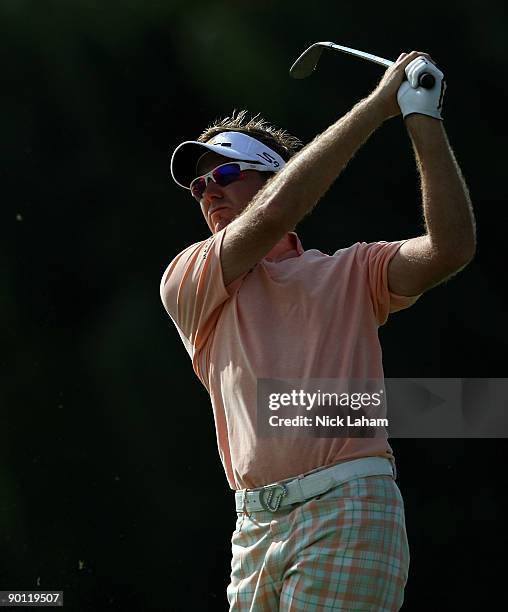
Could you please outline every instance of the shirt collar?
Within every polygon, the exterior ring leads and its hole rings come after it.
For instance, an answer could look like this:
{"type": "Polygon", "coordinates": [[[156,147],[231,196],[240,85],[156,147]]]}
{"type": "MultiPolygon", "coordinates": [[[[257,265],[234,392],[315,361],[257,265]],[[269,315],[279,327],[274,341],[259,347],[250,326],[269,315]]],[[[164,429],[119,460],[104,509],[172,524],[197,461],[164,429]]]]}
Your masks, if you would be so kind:
{"type": "Polygon", "coordinates": [[[299,256],[303,254],[304,250],[300,240],[296,232],[288,232],[289,237],[292,242],[291,243],[297,252],[299,256]]]}
{"type": "Polygon", "coordinates": [[[284,260],[293,257],[295,252],[297,257],[303,254],[304,250],[300,241],[296,233],[294,232],[288,232],[270,251],[265,258],[267,261],[276,262],[284,260]]]}

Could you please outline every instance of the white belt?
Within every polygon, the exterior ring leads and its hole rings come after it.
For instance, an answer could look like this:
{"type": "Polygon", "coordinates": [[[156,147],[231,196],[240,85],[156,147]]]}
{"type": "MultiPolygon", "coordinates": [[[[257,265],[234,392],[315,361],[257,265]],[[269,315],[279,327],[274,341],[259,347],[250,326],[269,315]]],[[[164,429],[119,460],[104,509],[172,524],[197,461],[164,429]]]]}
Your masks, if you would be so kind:
{"type": "Polygon", "coordinates": [[[367,457],[341,463],[310,474],[283,481],[252,490],[246,489],[235,491],[236,512],[247,512],[266,511],[275,512],[280,508],[307,500],[323,493],[334,487],[354,479],[374,475],[389,475],[396,479],[395,465],[388,459],[380,457],[367,457]]]}

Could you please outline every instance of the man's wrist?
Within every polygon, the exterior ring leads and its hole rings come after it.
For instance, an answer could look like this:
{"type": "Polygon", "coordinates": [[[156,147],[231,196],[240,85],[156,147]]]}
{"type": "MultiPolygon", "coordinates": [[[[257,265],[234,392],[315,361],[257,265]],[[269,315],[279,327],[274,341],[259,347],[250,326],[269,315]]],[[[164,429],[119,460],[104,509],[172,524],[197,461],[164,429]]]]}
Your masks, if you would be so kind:
{"type": "Polygon", "coordinates": [[[423,137],[431,135],[443,134],[444,130],[443,121],[439,119],[426,115],[417,113],[413,113],[405,117],[404,122],[409,133],[413,137],[423,137]]]}
{"type": "Polygon", "coordinates": [[[442,121],[426,115],[416,114],[410,114],[404,121],[407,131],[417,155],[421,160],[425,159],[427,164],[429,159],[434,158],[441,151],[449,147],[445,129],[442,121]]]}
{"type": "Polygon", "coordinates": [[[389,95],[383,90],[377,87],[370,95],[369,98],[374,106],[375,106],[380,117],[382,123],[395,117],[401,117],[402,115],[401,109],[396,98],[389,95]]]}
{"type": "Polygon", "coordinates": [[[382,98],[375,90],[366,98],[363,101],[371,113],[375,121],[380,125],[386,121],[389,117],[385,102],[382,98]]]}
{"type": "Polygon", "coordinates": [[[443,123],[443,119],[435,117],[421,113],[415,112],[407,115],[404,120],[407,126],[418,125],[425,126],[435,124],[439,124],[443,123]]]}

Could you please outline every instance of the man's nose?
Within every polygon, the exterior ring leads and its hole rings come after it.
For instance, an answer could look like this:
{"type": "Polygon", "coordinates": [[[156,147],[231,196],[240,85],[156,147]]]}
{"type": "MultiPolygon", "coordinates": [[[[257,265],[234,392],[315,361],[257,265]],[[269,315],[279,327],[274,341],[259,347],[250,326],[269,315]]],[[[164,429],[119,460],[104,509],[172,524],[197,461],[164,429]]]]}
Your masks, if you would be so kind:
{"type": "Polygon", "coordinates": [[[208,206],[214,199],[223,197],[223,191],[221,187],[217,183],[210,179],[209,179],[206,187],[203,193],[203,199],[204,203],[208,206]]]}

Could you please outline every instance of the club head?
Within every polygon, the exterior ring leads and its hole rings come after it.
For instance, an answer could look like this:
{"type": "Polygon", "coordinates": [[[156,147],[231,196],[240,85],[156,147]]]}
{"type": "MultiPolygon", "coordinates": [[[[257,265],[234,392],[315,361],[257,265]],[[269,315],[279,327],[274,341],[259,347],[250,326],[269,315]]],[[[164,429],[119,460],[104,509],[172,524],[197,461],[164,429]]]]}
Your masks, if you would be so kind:
{"type": "Polygon", "coordinates": [[[297,79],[302,79],[308,77],[315,69],[325,47],[330,45],[332,43],[323,42],[319,42],[312,45],[302,53],[290,68],[290,76],[297,79]]]}

